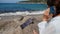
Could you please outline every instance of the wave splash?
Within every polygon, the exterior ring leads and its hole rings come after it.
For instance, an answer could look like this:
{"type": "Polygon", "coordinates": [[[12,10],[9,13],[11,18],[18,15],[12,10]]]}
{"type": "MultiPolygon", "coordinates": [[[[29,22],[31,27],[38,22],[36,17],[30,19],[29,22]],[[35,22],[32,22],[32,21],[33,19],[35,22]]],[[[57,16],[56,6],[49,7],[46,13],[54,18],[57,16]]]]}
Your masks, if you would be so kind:
{"type": "Polygon", "coordinates": [[[38,11],[30,12],[27,11],[23,12],[19,12],[11,13],[13,12],[8,13],[4,13],[0,14],[0,16],[5,16],[16,15],[34,15],[43,14],[45,12],[43,11],[38,11]]]}

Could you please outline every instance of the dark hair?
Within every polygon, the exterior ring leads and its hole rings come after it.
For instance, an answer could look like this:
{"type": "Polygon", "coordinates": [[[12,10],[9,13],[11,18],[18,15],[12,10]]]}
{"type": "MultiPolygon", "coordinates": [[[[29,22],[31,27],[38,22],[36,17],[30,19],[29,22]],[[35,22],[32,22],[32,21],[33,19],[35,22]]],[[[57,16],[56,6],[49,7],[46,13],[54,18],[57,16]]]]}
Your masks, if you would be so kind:
{"type": "Polygon", "coordinates": [[[47,5],[50,6],[54,6],[55,0],[47,0],[47,5]]]}
{"type": "Polygon", "coordinates": [[[59,0],[57,5],[56,6],[56,15],[60,14],[60,0],[59,0]]]}

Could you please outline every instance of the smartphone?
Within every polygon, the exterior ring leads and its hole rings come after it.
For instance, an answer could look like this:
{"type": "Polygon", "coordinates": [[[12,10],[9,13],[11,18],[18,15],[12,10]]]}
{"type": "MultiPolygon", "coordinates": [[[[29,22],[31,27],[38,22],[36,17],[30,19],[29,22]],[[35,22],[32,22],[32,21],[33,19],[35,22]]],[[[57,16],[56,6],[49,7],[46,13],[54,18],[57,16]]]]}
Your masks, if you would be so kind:
{"type": "Polygon", "coordinates": [[[50,9],[50,13],[48,14],[55,14],[56,13],[55,10],[54,6],[51,6],[50,9]]]}
{"type": "Polygon", "coordinates": [[[21,25],[19,26],[23,29],[29,25],[32,24],[32,19],[30,17],[28,20],[21,25]]]}

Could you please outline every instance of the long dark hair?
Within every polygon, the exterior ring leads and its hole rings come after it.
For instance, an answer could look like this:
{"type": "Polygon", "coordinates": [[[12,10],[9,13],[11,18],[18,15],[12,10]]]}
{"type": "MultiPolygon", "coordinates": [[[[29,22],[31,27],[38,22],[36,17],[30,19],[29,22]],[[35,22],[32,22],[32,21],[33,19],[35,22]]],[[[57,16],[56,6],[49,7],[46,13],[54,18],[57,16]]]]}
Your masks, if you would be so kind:
{"type": "Polygon", "coordinates": [[[47,4],[50,8],[50,6],[54,6],[55,0],[47,0],[47,4]]]}
{"type": "Polygon", "coordinates": [[[56,6],[56,15],[60,14],[60,0],[59,0],[56,6]]]}

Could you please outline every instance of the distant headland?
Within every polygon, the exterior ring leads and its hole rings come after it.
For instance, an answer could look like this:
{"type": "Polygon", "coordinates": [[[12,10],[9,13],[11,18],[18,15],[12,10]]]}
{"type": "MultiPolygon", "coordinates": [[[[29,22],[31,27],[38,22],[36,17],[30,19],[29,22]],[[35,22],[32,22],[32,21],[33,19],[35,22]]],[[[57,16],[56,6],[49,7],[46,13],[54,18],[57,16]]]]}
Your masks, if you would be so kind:
{"type": "Polygon", "coordinates": [[[24,4],[46,4],[46,1],[19,1],[15,3],[24,4]]]}

